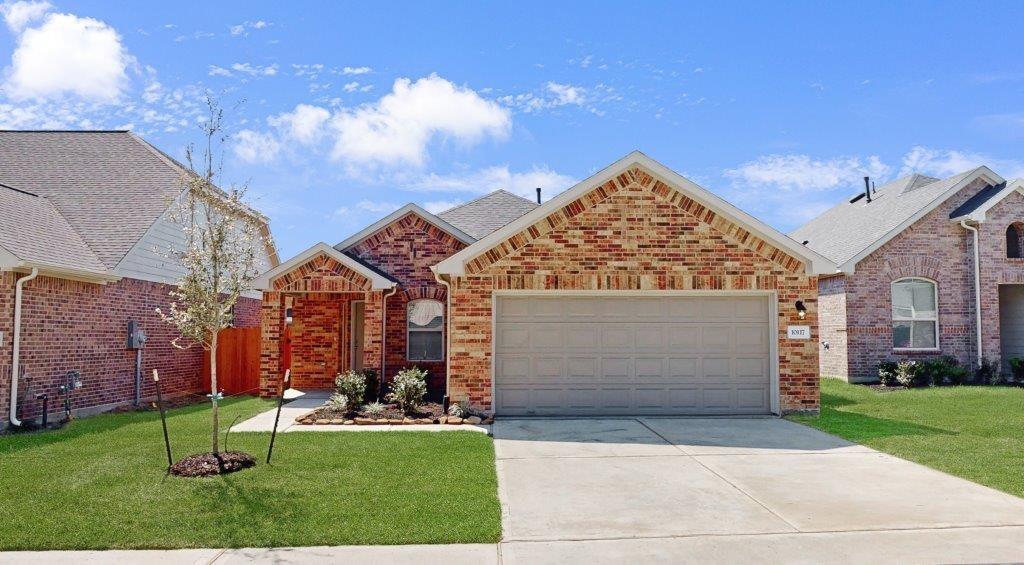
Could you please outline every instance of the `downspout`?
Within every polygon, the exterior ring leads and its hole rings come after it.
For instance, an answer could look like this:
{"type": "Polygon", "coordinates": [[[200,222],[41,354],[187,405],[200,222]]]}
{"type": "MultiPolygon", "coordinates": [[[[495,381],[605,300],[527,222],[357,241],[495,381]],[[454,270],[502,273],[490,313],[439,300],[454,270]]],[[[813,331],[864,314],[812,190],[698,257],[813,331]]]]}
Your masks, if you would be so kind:
{"type": "Polygon", "coordinates": [[[443,285],[446,289],[445,314],[445,396],[450,399],[450,348],[451,326],[451,287],[449,282],[444,280],[438,273],[432,271],[436,281],[443,285]]]}
{"type": "Polygon", "coordinates": [[[967,224],[965,220],[961,220],[959,225],[973,233],[974,279],[975,317],[977,349],[976,355],[978,368],[982,366],[982,337],[981,314],[980,283],[980,264],[979,241],[979,234],[978,229],[967,224]]]}
{"type": "Polygon", "coordinates": [[[386,353],[387,313],[387,298],[398,292],[397,285],[392,288],[390,292],[382,294],[382,334],[381,373],[378,380],[378,401],[383,391],[383,387],[386,377],[386,353]]]}
{"type": "Polygon", "coordinates": [[[22,300],[24,284],[36,278],[40,272],[34,266],[29,274],[18,279],[15,286],[15,305],[14,316],[12,370],[11,380],[9,421],[14,426],[21,426],[22,422],[16,417],[18,384],[20,365],[20,353],[21,321],[22,300]]]}

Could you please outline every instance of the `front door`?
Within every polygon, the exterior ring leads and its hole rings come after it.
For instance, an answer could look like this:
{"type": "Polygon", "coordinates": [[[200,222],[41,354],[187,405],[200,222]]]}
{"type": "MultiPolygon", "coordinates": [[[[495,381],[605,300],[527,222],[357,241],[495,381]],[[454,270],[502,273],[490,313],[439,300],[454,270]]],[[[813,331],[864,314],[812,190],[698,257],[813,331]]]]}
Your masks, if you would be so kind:
{"type": "Polygon", "coordinates": [[[356,301],[352,303],[351,324],[350,332],[351,338],[351,351],[352,353],[351,366],[353,370],[358,371],[362,370],[363,366],[364,326],[364,302],[360,301],[356,301]]]}

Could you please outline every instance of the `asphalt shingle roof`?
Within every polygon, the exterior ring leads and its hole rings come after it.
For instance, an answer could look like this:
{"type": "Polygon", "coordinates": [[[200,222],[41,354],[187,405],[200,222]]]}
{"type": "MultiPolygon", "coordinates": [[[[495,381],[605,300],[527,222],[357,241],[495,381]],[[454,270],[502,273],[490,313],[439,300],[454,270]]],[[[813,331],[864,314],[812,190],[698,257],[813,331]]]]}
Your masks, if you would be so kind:
{"type": "Polygon", "coordinates": [[[23,261],[100,275],[108,272],[103,264],[51,202],[39,196],[0,185],[0,236],[0,245],[23,261]]]}
{"type": "Polygon", "coordinates": [[[59,212],[69,226],[107,269],[113,269],[182,191],[181,168],[143,140],[126,131],[0,131],[0,183],[43,197],[59,212]]]}
{"type": "Polygon", "coordinates": [[[915,174],[895,180],[877,188],[869,204],[864,197],[852,203],[846,199],[790,234],[792,238],[802,243],[807,240],[807,247],[840,265],[844,264],[940,197],[975,171],[971,170],[942,180],[915,174]]]}
{"type": "Polygon", "coordinates": [[[535,202],[503,190],[497,190],[471,201],[441,212],[437,216],[475,239],[480,239],[524,215],[539,205],[535,202]]]}

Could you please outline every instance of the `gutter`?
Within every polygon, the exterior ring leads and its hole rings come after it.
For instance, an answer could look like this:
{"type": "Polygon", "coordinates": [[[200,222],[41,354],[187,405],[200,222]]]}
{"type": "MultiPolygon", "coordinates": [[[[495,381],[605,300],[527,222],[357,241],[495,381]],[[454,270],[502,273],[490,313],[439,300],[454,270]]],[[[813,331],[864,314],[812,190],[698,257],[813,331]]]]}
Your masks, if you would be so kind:
{"type": "Polygon", "coordinates": [[[38,267],[33,267],[31,273],[18,279],[15,286],[15,299],[12,366],[9,420],[13,426],[21,426],[22,422],[16,417],[18,384],[20,365],[20,349],[22,300],[24,284],[34,279],[39,275],[38,267]]]}
{"type": "Polygon", "coordinates": [[[982,337],[981,314],[980,283],[980,272],[979,233],[977,228],[967,224],[966,220],[960,220],[960,226],[967,230],[971,231],[973,235],[973,247],[975,311],[976,341],[976,354],[978,367],[982,367],[982,337]]]}
{"type": "Polygon", "coordinates": [[[445,280],[431,267],[432,272],[436,281],[443,285],[446,289],[445,314],[445,360],[445,397],[450,399],[450,348],[451,326],[451,283],[445,280]]]}
{"type": "Polygon", "coordinates": [[[397,293],[398,289],[397,286],[393,286],[389,293],[382,293],[382,341],[381,346],[382,350],[381,357],[381,373],[378,379],[378,400],[380,400],[386,376],[386,357],[387,353],[386,346],[387,322],[387,298],[397,293]]]}

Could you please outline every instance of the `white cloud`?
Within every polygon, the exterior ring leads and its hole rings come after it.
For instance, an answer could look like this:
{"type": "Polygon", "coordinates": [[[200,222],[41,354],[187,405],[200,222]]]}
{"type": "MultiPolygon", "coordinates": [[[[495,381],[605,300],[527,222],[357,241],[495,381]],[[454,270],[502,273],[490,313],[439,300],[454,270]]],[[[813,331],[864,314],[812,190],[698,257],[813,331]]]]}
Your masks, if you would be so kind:
{"type": "Polygon", "coordinates": [[[891,172],[891,168],[883,163],[876,155],[863,159],[856,157],[841,157],[824,160],[815,159],[807,155],[792,154],[790,155],[767,155],[743,164],[734,169],[725,170],[724,175],[737,183],[743,184],[750,190],[766,188],[796,192],[824,191],[842,186],[855,186],[857,181],[865,175],[885,179],[891,172]]]}
{"type": "Polygon", "coordinates": [[[423,203],[423,208],[434,214],[450,209],[463,203],[462,201],[456,200],[441,200],[439,201],[429,201],[423,203]]]}
{"type": "Polygon", "coordinates": [[[342,87],[345,92],[353,92],[359,89],[360,83],[355,81],[347,83],[342,87]]]}
{"type": "Polygon", "coordinates": [[[27,25],[41,19],[52,9],[52,5],[48,2],[44,1],[17,1],[15,2],[6,2],[0,5],[0,11],[10,31],[15,34],[20,34],[27,25]]]}
{"type": "Polygon", "coordinates": [[[970,170],[982,165],[986,165],[1005,178],[1015,178],[1024,177],[1024,161],[1009,159],[1000,159],[985,154],[967,151],[931,148],[919,146],[915,146],[903,157],[903,165],[899,174],[903,175],[918,172],[940,177],[947,177],[970,170]]]}
{"type": "Polygon", "coordinates": [[[382,213],[386,214],[394,211],[401,207],[400,205],[388,202],[376,202],[368,200],[362,200],[357,204],[357,208],[374,213],[382,213]]]}
{"type": "Polygon", "coordinates": [[[229,31],[232,36],[247,36],[250,29],[251,30],[258,30],[266,28],[271,24],[262,20],[257,20],[255,21],[246,21],[240,24],[229,26],[229,31]]]}
{"type": "Polygon", "coordinates": [[[258,132],[251,130],[242,130],[235,135],[233,141],[233,149],[236,156],[241,160],[248,163],[264,163],[274,160],[280,151],[282,145],[272,134],[258,132]]]}
{"type": "Polygon", "coordinates": [[[350,109],[341,109],[332,118],[330,126],[335,139],[332,155],[334,159],[352,164],[410,165],[419,166],[426,162],[428,145],[436,139],[452,140],[465,145],[472,145],[487,137],[504,138],[511,128],[511,114],[499,105],[483,98],[470,88],[458,86],[434,74],[414,82],[406,78],[397,79],[391,92],[375,102],[350,109]]]}
{"type": "Polygon", "coordinates": [[[545,166],[534,166],[531,170],[522,172],[512,172],[507,165],[489,167],[469,172],[446,175],[430,174],[422,177],[409,184],[408,189],[422,191],[441,191],[479,193],[486,193],[501,189],[532,199],[536,197],[536,187],[542,188],[543,198],[549,198],[576,184],[577,180],[572,177],[558,173],[545,166]]]}
{"type": "Polygon", "coordinates": [[[269,124],[276,127],[287,137],[304,144],[311,144],[317,142],[323,134],[323,126],[330,116],[330,112],[323,108],[305,104],[298,104],[292,112],[279,114],[268,119],[269,124]]]}
{"type": "Polygon", "coordinates": [[[208,75],[213,76],[223,76],[228,77],[233,76],[230,70],[216,65],[209,65],[208,75]]]}
{"type": "Polygon", "coordinates": [[[123,45],[119,34],[111,27],[96,19],[80,17],[70,14],[50,13],[39,26],[26,28],[18,37],[4,90],[12,99],[18,100],[47,98],[67,94],[73,94],[85,99],[110,103],[117,101],[128,84],[126,69],[135,62],[123,45]]]}
{"type": "Polygon", "coordinates": [[[367,66],[353,67],[347,66],[342,69],[342,73],[345,75],[359,75],[371,73],[373,69],[367,66]]]}
{"type": "Polygon", "coordinates": [[[253,65],[249,63],[234,63],[231,67],[234,71],[253,76],[273,76],[277,74],[278,68],[278,64],[273,64],[266,66],[253,65]]]}
{"type": "Polygon", "coordinates": [[[531,92],[515,95],[507,95],[498,99],[503,103],[529,113],[571,105],[583,106],[588,102],[586,89],[579,86],[554,82],[548,82],[541,92],[531,92]]]}

